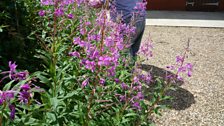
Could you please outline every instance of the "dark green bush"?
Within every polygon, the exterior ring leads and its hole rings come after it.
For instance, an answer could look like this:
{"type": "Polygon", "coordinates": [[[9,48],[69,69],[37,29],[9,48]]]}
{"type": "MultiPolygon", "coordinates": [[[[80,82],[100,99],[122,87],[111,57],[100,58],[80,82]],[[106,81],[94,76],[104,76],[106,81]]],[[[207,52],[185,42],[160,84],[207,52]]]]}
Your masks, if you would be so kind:
{"type": "Polygon", "coordinates": [[[32,32],[36,30],[36,28],[37,18],[36,20],[37,12],[33,9],[37,9],[36,4],[37,6],[36,1],[32,1],[30,2],[27,0],[5,0],[0,2],[0,56],[0,69],[5,70],[8,65],[8,61],[12,60],[17,62],[20,66],[21,69],[27,69],[32,72],[33,71],[38,70],[36,69],[40,67],[39,66],[38,60],[33,57],[35,54],[35,49],[39,48],[39,47],[36,41],[35,37],[31,38],[33,36],[29,36],[32,32]]]}

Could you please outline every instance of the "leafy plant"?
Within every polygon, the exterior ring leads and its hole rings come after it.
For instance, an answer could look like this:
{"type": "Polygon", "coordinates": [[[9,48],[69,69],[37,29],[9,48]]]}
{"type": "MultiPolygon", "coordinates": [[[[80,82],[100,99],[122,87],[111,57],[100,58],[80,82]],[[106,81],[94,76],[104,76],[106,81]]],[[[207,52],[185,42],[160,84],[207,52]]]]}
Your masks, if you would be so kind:
{"type": "MultiPolygon", "coordinates": [[[[131,37],[135,32],[135,28],[129,24],[123,24],[121,21],[115,22],[110,21],[106,14],[107,3],[100,10],[91,8],[87,2],[82,0],[70,1],[46,0],[40,2],[36,7],[40,8],[37,19],[36,28],[31,34],[40,45],[42,49],[38,49],[35,57],[43,61],[43,65],[44,69],[29,74],[25,71],[20,72],[16,70],[17,64],[9,62],[10,71],[2,72],[4,76],[0,83],[5,83],[4,90],[0,93],[1,115],[0,122],[4,125],[25,125],[42,126],[54,125],[58,126],[65,125],[77,126],[82,125],[86,126],[91,125],[105,125],[112,126],[141,125],[145,126],[151,124],[150,117],[152,113],[159,114],[159,109],[166,107],[158,104],[160,102],[170,98],[165,95],[165,91],[169,89],[174,79],[179,78],[179,72],[191,72],[192,68],[189,64],[184,66],[185,55],[178,60],[179,66],[177,67],[178,71],[174,76],[167,75],[166,80],[152,77],[151,73],[144,73],[138,69],[138,64],[144,60],[139,56],[134,66],[134,60],[129,54],[129,49],[131,37]],[[151,90],[145,94],[144,90],[151,90]],[[6,120],[9,116],[12,120],[6,120]],[[11,79],[9,83],[4,82],[11,79]]],[[[149,43],[142,47],[139,53],[143,55],[151,56],[152,45],[149,43]]],[[[175,70],[173,66],[171,70],[175,70]]]]}
{"type": "Polygon", "coordinates": [[[28,69],[28,70],[33,72],[37,70],[37,68],[41,68],[41,66],[37,66],[40,64],[39,60],[38,60],[33,57],[35,54],[35,49],[39,48],[39,44],[36,44],[36,39],[34,38],[28,37],[31,32],[31,31],[35,31],[37,28],[37,10],[39,10],[38,6],[37,1],[21,0],[9,0],[5,1],[1,1],[0,4],[0,41],[0,69],[5,70],[7,69],[7,65],[8,61],[13,60],[20,64],[19,68],[24,69],[28,69]],[[31,65],[26,65],[29,64],[31,65]]]}

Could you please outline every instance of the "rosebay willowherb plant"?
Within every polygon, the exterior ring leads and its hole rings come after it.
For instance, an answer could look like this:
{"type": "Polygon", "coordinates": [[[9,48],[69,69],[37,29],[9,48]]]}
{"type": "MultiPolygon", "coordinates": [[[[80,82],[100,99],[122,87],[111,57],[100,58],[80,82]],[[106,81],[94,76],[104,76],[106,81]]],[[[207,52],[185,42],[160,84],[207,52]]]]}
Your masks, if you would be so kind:
{"type": "Polygon", "coordinates": [[[2,84],[4,80],[8,79],[11,81],[3,86],[5,87],[0,92],[0,103],[1,107],[0,116],[0,121],[1,125],[5,126],[8,125],[17,125],[22,124],[19,118],[22,116],[24,117],[21,119],[27,120],[27,125],[33,121],[29,122],[31,118],[30,117],[26,115],[28,111],[33,111],[40,110],[38,109],[42,106],[41,104],[38,100],[34,98],[37,94],[38,93],[43,93],[44,91],[38,86],[33,83],[36,81],[34,77],[30,76],[29,75],[28,71],[20,71],[20,72],[16,70],[17,65],[14,62],[13,64],[10,60],[9,65],[10,70],[8,71],[7,71],[0,73],[4,75],[4,76],[0,81],[2,84]]]}
{"type": "MultiPolygon", "coordinates": [[[[141,70],[137,69],[138,63],[143,61],[140,56],[134,67],[128,52],[132,35],[135,33],[135,29],[132,25],[124,24],[121,21],[113,22],[108,19],[107,10],[109,1],[100,9],[91,8],[90,3],[86,0],[41,0],[40,5],[41,9],[38,13],[39,17],[38,29],[34,33],[43,49],[44,50],[37,50],[38,54],[36,57],[42,59],[45,64],[43,64],[45,70],[32,73],[29,77],[28,72],[17,72],[15,63],[9,62],[10,71],[2,73],[5,75],[4,80],[8,77],[13,80],[5,86],[0,96],[1,110],[1,122],[5,125],[31,125],[42,126],[55,125],[59,126],[64,125],[74,126],[85,125],[83,126],[96,125],[116,126],[125,125],[151,125],[150,117],[153,112],[158,113],[158,109],[164,107],[158,103],[167,99],[164,92],[170,87],[177,76],[180,80],[179,72],[188,72],[190,76],[193,67],[189,64],[184,67],[185,55],[178,58],[179,67],[176,76],[167,76],[166,80],[154,79],[150,73],[143,73],[141,70]],[[156,86],[154,92],[145,93],[145,89],[149,88],[153,84],[156,86]],[[7,120],[7,117],[11,117],[11,119],[7,120]]],[[[151,41],[147,41],[146,45],[141,48],[139,54],[151,57],[152,51],[151,41]]],[[[145,9],[145,3],[138,3],[135,9],[145,9]]]]}

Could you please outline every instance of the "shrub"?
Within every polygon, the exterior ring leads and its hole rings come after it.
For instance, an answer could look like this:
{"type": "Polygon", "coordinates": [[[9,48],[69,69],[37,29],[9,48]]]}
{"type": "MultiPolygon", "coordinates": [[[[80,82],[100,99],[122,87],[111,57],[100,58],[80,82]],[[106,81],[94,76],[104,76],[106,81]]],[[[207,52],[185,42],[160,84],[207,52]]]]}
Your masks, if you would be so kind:
{"type": "Polygon", "coordinates": [[[9,60],[13,60],[20,64],[19,68],[24,69],[28,69],[28,70],[33,72],[39,69],[36,68],[40,68],[42,67],[38,66],[40,64],[39,60],[38,60],[32,57],[35,55],[35,49],[39,48],[39,44],[38,46],[36,39],[33,37],[31,40],[31,36],[29,36],[31,32],[36,30],[37,19],[37,15],[36,11],[39,10],[38,6],[36,5],[37,1],[21,0],[11,0],[7,1],[1,1],[0,4],[0,38],[1,42],[0,47],[0,69],[5,70],[6,70],[7,66],[9,60]],[[26,64],[31,64],[29,65],[26,64]]]}
{"type": "MultiPolygon", "coordinates": [[[[157,103],[170,98],[165,96],[165,91],[171,87],[172,80],[178,77],[179,73],[188,71],[189,74],[192,69],[191,65],[184,66],[185,56],[178,58],[177,74],[174,76],[169,76],[164,80],[158,78],[154,79],[150,73],[144,73],[138,69],[138,64],[144,60],[139,57],[135,65],[133,65],[133,59],[129,56],[128,49],[130,45],[130,40],[135,31],[135,27],[119,22],[111,22],[106,15],[107,4],[100,10],[92,8],[84,1],[80,0],[65,0],[59,1],[43,0],[38,7],[40,7],[38,21],[36,25],[37,30],[33,33],[43,49],[38,49],[36,57],[43,61],[44,70],[35,72],[30,74],[26,71],[20,71],[16,70],[17,65],[13,62],[9,62],[9,71],[1,72],[5,76],[1,81],[8,79],[12,80],[4,85],[3,91],[0,94],[0,102],[1,106],[0,121],[5,125],[72,125],[70,126],[82,125],[151,125],[150,119],[151,113],[159,113],[159,109],[165,107],[157,103]],[[153,92],[145,93],[144,90],[150,90],[150,85],[153,85],[153,92]]],[[[141,55],[145,54],[151,57],[151,44],[149,43],[141,48],[140,53],[141,55]]],[[[171,70],[175,70],[173,65],[171,70]]]]}

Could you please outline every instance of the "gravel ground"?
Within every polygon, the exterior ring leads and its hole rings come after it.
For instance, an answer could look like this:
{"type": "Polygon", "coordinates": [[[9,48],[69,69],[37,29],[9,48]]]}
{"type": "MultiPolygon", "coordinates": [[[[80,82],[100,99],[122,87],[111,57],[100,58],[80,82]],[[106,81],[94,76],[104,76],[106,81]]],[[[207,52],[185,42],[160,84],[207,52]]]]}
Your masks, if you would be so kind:
{"type": "Polygon", "coordinates": [[[161,117],[155,117],[154,119],[156,126],[224,126],[224,59],[224,29],[210,28],[203,28],[181,27],[169,27],[147,26],[144,34],[143,41],[146,39],[149,34],[150,34],[154,47],[153,51],[154,57],[148,62],[146,64],[154,66],[158,69],[162,71],[166,65],[169,65],[175,62],[175,56],[180,54],[189,40],[190,44],[191,53],[187,61],[188,61],[194,64],[194,68],[193,77],[185,79],[183,84],[179,87],[178,91],[172,92],[175,99],[171,106],[173,106],[171,110],[166,110],[163,112],[161,117]]]}

